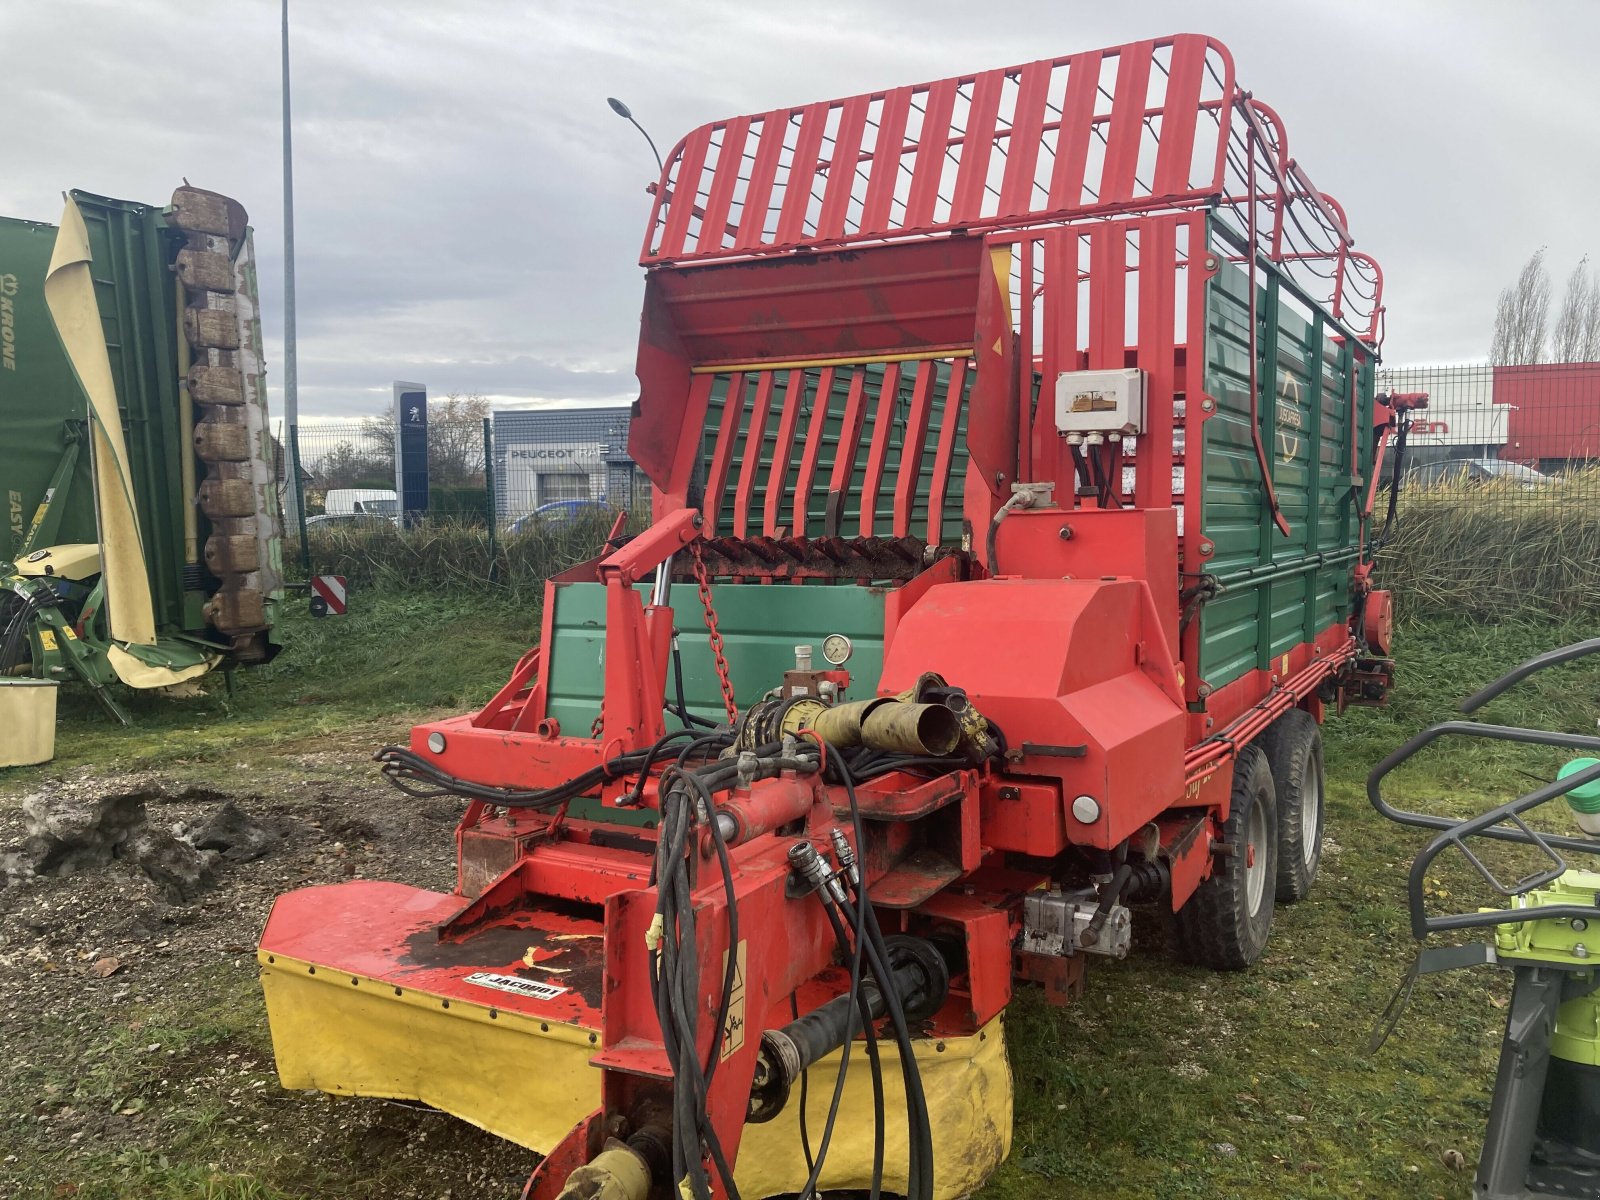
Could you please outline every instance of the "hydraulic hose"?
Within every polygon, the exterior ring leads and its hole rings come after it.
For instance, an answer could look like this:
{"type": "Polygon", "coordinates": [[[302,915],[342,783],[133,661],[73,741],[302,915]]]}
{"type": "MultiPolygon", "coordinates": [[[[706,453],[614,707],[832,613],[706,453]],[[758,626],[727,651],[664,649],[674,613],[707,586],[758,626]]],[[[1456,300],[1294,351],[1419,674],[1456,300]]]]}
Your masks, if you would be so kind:
{"type": "MultiPolygon", "coordinates": [[[[844,901],[845,913],[859,933],[866,933],[868,960],[883,987],[901,1059],[908,1114],[908,1140],[909,1150],[907,1192],[908,1200],[931,1200],[933,1193],[933,1152],[930,1118],[904,1010],[892,983],[884,983],[892,978],[887,969],[888,952],[878,953],[883,941],[864,882],[852,906],[849,900],[844,901]]],[[[828,753],[827,760],[837,772],[845,788],[850,807],[855,846],[863,848],[866,844],[859,804],[849,766],[838,754],[828,753]]]]}

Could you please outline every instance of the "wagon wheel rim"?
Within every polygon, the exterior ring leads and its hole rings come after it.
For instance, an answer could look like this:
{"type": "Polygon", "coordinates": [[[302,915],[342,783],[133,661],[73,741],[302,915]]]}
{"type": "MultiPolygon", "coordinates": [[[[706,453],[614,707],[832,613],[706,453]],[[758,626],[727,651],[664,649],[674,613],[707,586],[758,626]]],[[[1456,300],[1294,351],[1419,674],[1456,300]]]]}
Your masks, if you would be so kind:
{"type": "Polygon", "coordinates": [[[1245,886],[1247,910],[1252,917],[1260,912],[1265,895],[1267,883],[1266,879],[1269,857],[1267,853],[1267,819],[1263,806],[1258,801],[1252,805],[1248,821],[1245,860],[1245,886]]]}
{"type": "Polygon", "coordinates": [[[1317,850],[1316,840],[1320,823],[1321,798],[1320,782],[1314,770],[1306,778],[1302,790],[1300,854],[1304,865],[1308,867],[1315,861],[1317,850]]]}

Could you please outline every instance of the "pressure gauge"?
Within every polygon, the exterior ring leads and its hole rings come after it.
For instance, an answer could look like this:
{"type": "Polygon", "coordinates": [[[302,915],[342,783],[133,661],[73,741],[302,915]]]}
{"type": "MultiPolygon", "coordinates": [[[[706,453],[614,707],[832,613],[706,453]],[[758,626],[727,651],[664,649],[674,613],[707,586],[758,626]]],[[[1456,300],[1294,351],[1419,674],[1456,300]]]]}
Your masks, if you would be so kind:
{"type": "Polygon", "coordinates": [[[847,636],[835,633],[825,637],[822,642],[822,655],[827,662],[834,666],[841,666],[848,661],[853,652],[853,645],[847,636]]]}

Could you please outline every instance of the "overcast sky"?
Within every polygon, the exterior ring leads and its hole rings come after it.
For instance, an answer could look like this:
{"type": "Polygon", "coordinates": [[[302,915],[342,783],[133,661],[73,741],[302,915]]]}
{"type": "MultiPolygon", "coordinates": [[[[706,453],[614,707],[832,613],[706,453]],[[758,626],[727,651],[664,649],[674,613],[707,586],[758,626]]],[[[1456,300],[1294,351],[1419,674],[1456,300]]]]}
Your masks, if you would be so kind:
{"type": "MultiPolygon", "coordinates": [[[[637,259],[655,166],[644,140],[605,106],[608,94],[624,98],[664,152],[686,131],[709,120],[1182,31],[1212,33],[1233,50],[1241,83],[1283,115],[1295,155],[1319,186],[1344,202],[1359,247],[1377,256],[1386,270],[1390,364],[1480,361],[1487,353],[1496,293],[1532,251],[1545,244],[1558,282],[1585,252],[1600,258],[1600,93],[1592,57],[1600,39],[1600,4],[1579,0],[1528,3],[1400,0],[1096,3],[836,2],[479,3],[461,0],[293,0],[299,368],[302,414],[347,416],[376,410],[397,378],[425,381],[433,395],[477,391],[503,402],[629,401],[642,279],[637,259]]],[[[4,14],[6,113],[0,213],[55,222],[68,187],[161,203],[182,177],[241,200],[255,225],[275,414],[281,380],[282,253],[278,2],[274,0],[58,0],[10,2],[4,14]]]]}

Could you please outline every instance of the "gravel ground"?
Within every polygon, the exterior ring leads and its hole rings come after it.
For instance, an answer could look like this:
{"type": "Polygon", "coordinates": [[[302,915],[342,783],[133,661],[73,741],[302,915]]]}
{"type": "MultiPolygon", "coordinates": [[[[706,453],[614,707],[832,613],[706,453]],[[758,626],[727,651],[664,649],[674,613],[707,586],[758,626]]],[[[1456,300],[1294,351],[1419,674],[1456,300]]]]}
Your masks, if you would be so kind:
{"type": "Polygon", "coordinates": [[[274,896],[293,888],[354,878],[393,879],[443,891],[453,885],[455,804],[410,799],[387,787],[367,758],[372,748],[398,731],[366,730],[302,742],[247,763],[175,764],[170,773],[130,775],[89,772],[31,783],[26,793],[0,784],[0,864],[10,850],[10,874],[0,898],[0,1197],[274,1195],[273,1191],[228,1188],[245,1176],[291,1196],[515,1197],[535,1157],[429,1108],[284,1091],[277,1085],[252,953],[274,896]],[[141,796],[148,827],[157,836],[190,830],[231,800],[272,836],[269,848],[249,862],[206,853],[206,882],[185,899],[127,856],[62,877],[27,875],[23,800],[29,793],[76,804],[109,796],[141,796]]]}

